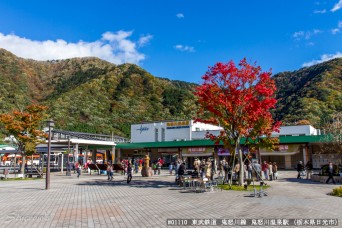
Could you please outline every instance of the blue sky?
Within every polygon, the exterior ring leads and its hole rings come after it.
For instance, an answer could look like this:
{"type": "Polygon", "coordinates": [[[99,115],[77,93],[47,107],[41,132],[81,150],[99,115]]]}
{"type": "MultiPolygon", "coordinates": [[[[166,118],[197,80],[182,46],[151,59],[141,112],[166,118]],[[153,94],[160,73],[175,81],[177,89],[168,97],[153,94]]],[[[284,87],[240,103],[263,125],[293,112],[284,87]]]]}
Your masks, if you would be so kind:
{"type": "Polygon", "coordinates": [[[155,76],[198,83],[208,68],[217,62],[238,61],[245,57],[251,62],[257,62],[265,71],[271,68],[273,73],[295,70],[336,57],[342,57],[342,0],[317,1],[313,0],[265,0],[261,1],[223,0],[134,0],[118,1],[114,0],[82,1],[53,1],[1,0],[0,5],[0,46],[21,57],[42,60],[62,59],[74,57],[95,56],[117,64],[128,62],[137,64],[155,76]]]}

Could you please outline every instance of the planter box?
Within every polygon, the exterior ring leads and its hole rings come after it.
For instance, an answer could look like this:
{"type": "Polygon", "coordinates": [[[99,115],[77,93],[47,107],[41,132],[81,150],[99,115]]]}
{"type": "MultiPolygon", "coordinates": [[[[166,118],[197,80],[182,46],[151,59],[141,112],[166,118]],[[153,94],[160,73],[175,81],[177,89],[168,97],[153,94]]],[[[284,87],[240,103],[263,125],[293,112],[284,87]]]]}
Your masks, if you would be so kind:
{"type": "MultiPolygon", "coordinates": [[[[311,180],[314,181],[318,182],[325,183],[328,178],[328,176],[327,176],[311,175],[311,180]]],[[[342,183],[342,176],[334,176],[334,179],[336,183],[342,183]]]]}

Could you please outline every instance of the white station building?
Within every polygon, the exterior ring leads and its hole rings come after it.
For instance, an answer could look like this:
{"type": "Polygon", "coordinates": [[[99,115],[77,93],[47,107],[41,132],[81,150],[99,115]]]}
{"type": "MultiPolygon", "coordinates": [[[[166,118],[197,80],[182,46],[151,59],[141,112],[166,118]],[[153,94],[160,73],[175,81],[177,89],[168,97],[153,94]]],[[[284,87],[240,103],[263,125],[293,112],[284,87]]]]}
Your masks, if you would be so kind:
{"type": "MultiPolygon", "coordinates": [[[[225,158],[229,159],[230,153],[220,145],[216,145],[210,140],[206,138],[206,134],[209,132],[215,135],[219,134],[222,128],[218,126],[196,122],[192,120],[186,120],[182,121],[170,121],[150,122],[135,124],[131,125],[131,136],[130,143],[126,144],[118,144],[116,147],[116,158],[139,157],[149,154],[152,160],[158,158],[163,157],[167,163],[173,162],[175,159],[180,158],[186,160],[191,168],[194,158],[204,159],[209,157],[213,157],[218,160],[225,158]]],[[[317,155],[318,145],[321,141],[322,137],[319,130],[309,125],[299,125],[297,126],[282,126],[279,132],[273,132],[273,136],[279,138],[279,145],[276,146],[276,150],[272,151],[260,148],[258,154],[253,155],[255,159],[259,159],[263,161],[277,162],[279,168],[293,169],[299,161],[307,162],[312,159],[315,169],[327,163],[330,158],[326,158],[325,156],[317,155]]]]}
{"type": "MultiPolygon", "coordinates": [[[[131,125],[131,143],[150,142],[184,141],[205,139],[206,133],[209,132],[217,136],[222,129],[222,127],[217,126],[203,123],[195,122],[192,120],[188,120],[186,121],[176,121],[154,122],[149,123],[135,124],[131,125]]],[[[316,129],[309,125],[299,125],[297,126],[283,126],[280,128],[280,132],[273,132],[272,136],[276,137],[283,136],[301,136],[320,135],[320,130],[316,129]]]]}

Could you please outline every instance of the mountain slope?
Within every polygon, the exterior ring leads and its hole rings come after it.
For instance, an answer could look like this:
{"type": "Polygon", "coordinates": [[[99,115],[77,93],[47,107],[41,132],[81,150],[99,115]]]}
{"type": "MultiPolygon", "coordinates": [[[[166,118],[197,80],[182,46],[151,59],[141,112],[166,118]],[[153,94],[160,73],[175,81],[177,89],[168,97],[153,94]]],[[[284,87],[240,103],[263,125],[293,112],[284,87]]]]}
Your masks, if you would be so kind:
{"type": "MultiPolygon", "coordinates": [[[[156,121],[170,119],[189,119],[195,116],[197,109],[196,100],[193,94],[196,84],[155,77],[137,65],[131,64],[116,65],[96,58],[79,58],[51,61],[36,61],[19,58],[4,49],[0,49],[0,113],[8,112],[14,109],[19,109],[33,102],[48,105],[51,117],[57,122],[56,126],[61,129],[96,133],[115,134],[128,137],[130,132],[130,124],[145,121],[156,121]]],[[[276,119],[282,121],[286,125],[293,125],[304,119],[316,127],[320,127],[324,121],[329,120],[330,114],[342,111],[342,59],[335,59],[307,68],[303,68],[297,71],[280,73],[273,76],[278,89],[277,96],[278,102],[273,114],[276,119]]]]}
{"type": "Polygon", "coordinates": [[[196,108],[193,92],[195,84],[159,78],[153,76],[138,66],[131,64],[115,65],[96,58],[78,58],[54,61],[38,61],[21,59],[3,49],[0,49],[0,81],[2,85],[0,89],[0,113],[7,112],[15,108],[21,108],[33,101],[50,106],[49,112],[51,116],[57,123],[57,127],[68,130],[83,131],[97,133],[112,133],[124,136],[129,136],[130,124],[145,121],[155,121],[169,119],[189,119],[195,114],[196,108]]]}
{"type": "Polygon", "coordinates": [[[341,112],[342,110],[342,59],[340,58],[295,71],[280,73],[272,77],[276,82],[276,84],[278,89],[277,96],[278,101],[276,110],[274,112],[275,117],[279,120],[281,120],[286,124],[294,124],[301,120],[307,120],[314,126],[319,127],[327,121],[332,113],[341,112]]]}

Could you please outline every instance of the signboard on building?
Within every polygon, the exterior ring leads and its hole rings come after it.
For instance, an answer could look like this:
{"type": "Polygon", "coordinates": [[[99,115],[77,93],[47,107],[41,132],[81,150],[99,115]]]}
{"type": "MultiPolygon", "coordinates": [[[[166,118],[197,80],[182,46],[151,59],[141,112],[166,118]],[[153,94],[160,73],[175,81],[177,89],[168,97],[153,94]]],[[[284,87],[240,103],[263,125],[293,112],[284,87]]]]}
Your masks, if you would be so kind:
{"type": "MultiPolygon", "coordinates": [[[[229,149],[225,148],[218,148],[218,156],[229,156],[231,155],[229,149]]],[[[242,146],[241,149],[243,153],[244,154],[248,154],[248,147],[242,146]]],[[[238,155],[238,151],[236,151],[236,155],[238,155]]]]}
{"type": "Polygon", "coordinates": [[[183,148],[182,151],[182,156],[184,157],[188,157],[205,156],[212,156],[213,154],[213,148],[205,147],[194,147],[192,148],[183,148]]]}
{"type": "Polygon", "coordinates": [[[190,121],[175,121],[171,122],[167,122],[166,125],[167,127],[165,128],[170,129],[175,129],[186,128],[190,128],[190,121]]]}

